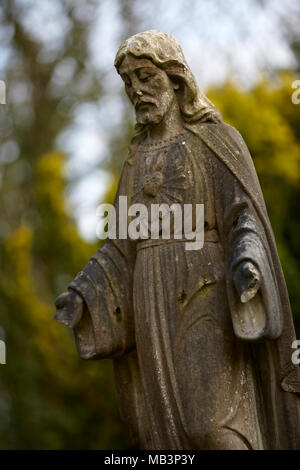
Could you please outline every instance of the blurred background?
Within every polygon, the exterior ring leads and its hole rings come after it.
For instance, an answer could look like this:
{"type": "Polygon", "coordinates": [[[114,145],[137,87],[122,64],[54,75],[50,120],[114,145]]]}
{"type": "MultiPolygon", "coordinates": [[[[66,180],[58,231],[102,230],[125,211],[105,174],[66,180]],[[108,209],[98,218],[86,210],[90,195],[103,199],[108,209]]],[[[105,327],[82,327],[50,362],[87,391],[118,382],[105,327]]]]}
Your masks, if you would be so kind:
{"type": "Polygon", "coordinates": [[[238,2],[231,0],[84,0],[0,0],[0,79],[6,82],[6,105],[0,104],[0,336],[7,344],[7,365],[0,365],[0,449],[129,449],[126,430],[119,419],[114,392],[111,361],[84,362],[77,357],[72,332],[51,320],[54,312],[53,302],[101,244],[96,239],[96,207],[101,202],[111,202],[134,124],[134,117],[113,64],[115,54],[122,41],[132,34],[149,29],[161,29],[174,35],[178,40],[201,88],[223,113],[224,120],[238,128],[250,149],[260,179],[287,282],[298,334],[300,339],[300,208],[300,104],[292,104],[293,82],[300,77],[300,0],[245,0],[238,2]]]}

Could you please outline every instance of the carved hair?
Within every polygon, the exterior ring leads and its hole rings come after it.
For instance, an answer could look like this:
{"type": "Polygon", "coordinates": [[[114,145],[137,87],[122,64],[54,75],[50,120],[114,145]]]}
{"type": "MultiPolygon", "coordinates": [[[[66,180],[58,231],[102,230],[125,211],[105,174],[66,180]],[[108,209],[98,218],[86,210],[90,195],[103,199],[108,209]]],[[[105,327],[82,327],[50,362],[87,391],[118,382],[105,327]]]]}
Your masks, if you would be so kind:
{"type": "Polygon", "coordinates": [[[179,88],[176,92],[177,97],[182,116],[185,122],[189,123],[204,122],[208,121],[217,122],[223,121],[221,114],[217,109],[205,95],[200,90],[183,54],[181,47],[175,38],[169,34],[158,30],[151,30],[134,35],[127,39],[120,47],[116,55],[114,64],[118,72],[120,66],[126,55],[130,54],[138,58],[146,58],[151,59],[154,64],[166,72],[166,73],[172,81],[179,84],[179,88]]]}

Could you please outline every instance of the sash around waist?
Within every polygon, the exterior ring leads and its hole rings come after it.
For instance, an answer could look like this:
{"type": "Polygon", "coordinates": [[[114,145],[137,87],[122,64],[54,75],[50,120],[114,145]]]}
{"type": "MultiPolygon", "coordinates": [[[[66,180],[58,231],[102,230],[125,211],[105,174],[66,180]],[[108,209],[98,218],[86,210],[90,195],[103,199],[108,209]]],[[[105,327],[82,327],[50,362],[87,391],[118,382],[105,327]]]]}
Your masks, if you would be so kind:
{"type": "MultiPolygon", "coordinates": [[[[176,239],[172,238],[168,239],[149,239],[138,241],[137,246],[137,250],[158,246],[162,245],[166,245],[176,243],[189,242],[193,242],[196,240],[189,240],[183,237],[180,239],[176,239]]],[[[219,242],[219,238],[218,233],[216,229],[211,229],[213,230],[205,231],[204,234],[204,243],[217,243],[219,242]]]]}

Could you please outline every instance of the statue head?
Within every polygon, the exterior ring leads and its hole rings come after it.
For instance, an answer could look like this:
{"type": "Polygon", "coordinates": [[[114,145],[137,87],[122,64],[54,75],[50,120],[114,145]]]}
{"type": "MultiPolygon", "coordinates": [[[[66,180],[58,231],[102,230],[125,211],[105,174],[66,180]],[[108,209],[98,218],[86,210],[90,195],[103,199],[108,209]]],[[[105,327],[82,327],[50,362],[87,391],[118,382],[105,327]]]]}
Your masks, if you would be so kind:
{"type": "Polygon", "coordinates": [[[125,83],[125,88],[130,99],[135,107],[138,125],[144,126],[150,122],[158,122],[167,111],[173,100],[176,99],[181,113],[182,120],[187,123],[192,123],[210,121],[216,122],[221,121],[221,114],[200,90],[183,54],[181,47],[174,37],[167,33],[155,30],[150,30],[135,35],[129,38],[120,46],[115,59],[115,66],[125,83]],[[129,77],[131,71],[135,70],[135,74],[129,77]]]}
{"type": "Polygon", "coordinates": [[[118,71],[124,82],[126,92],[135,109],[137,124],[141,125],[166,123],[169,119],[173,124],[173,126],[182,122],[179,108],[175,93],[175,90],[179,88],[179,85],[172,81],[164,70],[156,66],[151,59],[144,57],[138,58],[130,54],[127,54],[120,65],[118,71]]]}

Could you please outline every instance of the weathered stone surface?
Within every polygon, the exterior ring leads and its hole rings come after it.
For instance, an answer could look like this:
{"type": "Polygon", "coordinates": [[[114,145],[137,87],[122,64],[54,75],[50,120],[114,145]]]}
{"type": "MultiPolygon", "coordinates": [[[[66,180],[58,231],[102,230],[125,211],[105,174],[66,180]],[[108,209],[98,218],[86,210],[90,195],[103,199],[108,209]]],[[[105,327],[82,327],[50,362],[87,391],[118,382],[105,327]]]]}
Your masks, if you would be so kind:
{"type": "Polygon", "coordinates": [[[70,285],[68,291],[56,300],[56,319],[74,329],[76,343],[80,356],[85,359],[113,358],[121,414],[138,446],[147,449],[291,449],[300,447],[299,397],[300,387],[299,368],[291,363],[291,345],[295,335],[286,287],[263,198],[251,157],[241,136],[235,129],[224,123],[218,110],[200,91],[176,40],[168,34],[157,31],[148,31],[129,38],[120,48],[114,63],[125,84],[126,91],[136,111],[137,125],[123,168],[115,201],[115,209],[120,211],[119,196],[127,196],[129,205],[139,203],[150,209],[152,204],[204,204],[204,244],[202,249],[191,251],[185,249],[185,240],[179,240],[171,229],[170,239],[108,239],[70,285]]]}

